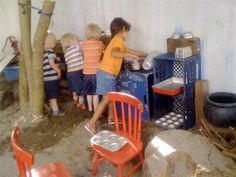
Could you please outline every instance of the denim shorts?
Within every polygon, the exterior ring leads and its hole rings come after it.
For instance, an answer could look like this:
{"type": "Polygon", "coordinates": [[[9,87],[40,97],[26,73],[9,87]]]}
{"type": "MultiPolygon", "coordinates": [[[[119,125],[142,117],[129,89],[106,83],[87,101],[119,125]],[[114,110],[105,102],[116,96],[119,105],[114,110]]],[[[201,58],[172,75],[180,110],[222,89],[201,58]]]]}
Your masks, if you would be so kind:
{"type": "Polygon", "coordinates": [[[59,94],[59,81],[57,80],[54,80],[50,81],[44,81],[44,84],[45,96],[47,99],[51,99],[58,98],[59,94]]]}
{"type": "Polygon", "coordinates": [[[97,84],[96,93],[99,95],[104,95],[108,93],[106,92],[115,91],[116,91],[116,76],[112,74],[106,72],[102,70],[98,70],[96,74],[96,80],[97,84]]]}
{"type": "Polygon", "coordinates": [[[82,90],[83,86],[83,75],[82,70],[77,70],[79,71],[69,72],[67,74],[68,88],[70,92],[75,92],[79,95],[81,95],[82,90]]]}
{"type": "Polygon", "coordinates": [[[95,74],[91,75],[89,75],[85,74],[83,78],[83,87],[82,94],[85,95],[96,95],[96,76],[95,74]]]}

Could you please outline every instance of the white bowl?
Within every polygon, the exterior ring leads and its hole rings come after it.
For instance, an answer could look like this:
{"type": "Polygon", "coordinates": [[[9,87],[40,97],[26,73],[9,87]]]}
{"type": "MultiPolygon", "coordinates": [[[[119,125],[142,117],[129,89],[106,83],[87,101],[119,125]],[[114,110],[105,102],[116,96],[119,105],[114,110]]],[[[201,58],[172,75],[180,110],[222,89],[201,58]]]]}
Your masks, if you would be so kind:
{"type": "Polygon", "coordinates": [[[183,34],[183,38],[193,38],[194,36],[195,35],[191,32],[186,32],[183,34]]]}
{"type": "Polygon", "coordinates": [[[177,33],[173,33],[172,36],[173,39],[177,39],[181,38],[181,34],[177,33]]]}

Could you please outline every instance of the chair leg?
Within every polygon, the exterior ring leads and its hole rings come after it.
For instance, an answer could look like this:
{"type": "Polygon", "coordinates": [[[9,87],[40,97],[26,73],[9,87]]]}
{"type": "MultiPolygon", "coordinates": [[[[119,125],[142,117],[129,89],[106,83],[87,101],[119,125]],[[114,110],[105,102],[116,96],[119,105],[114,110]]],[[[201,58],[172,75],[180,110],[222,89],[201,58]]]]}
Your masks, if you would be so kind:
{"type": "Polygon", "coordinates": [[[144,157],[142,152],[141,151],[138,155],[138,157],[140,161],[131,169],[129,171],[125,176],[125,177],[129,177],[130,176],[141,166],[142,166],[142,165],[144,161],[144,157]]]}
{"type": "Polygon", "coordinates": [[[118,177],[122,177],[122,165],[120,163],[118,166],[118,177]]]}
{"type": "Polygon", "coordinates": [[[142,164],[144,161],[144,157],[142,152],[140,152],[139,155],[138,155],[141,162],[142,164]]]}
{"type": "Polygon", "coordinates": [[[94,158],[93,161],[93,176],[96,176],[97,170],[98,161],[99,157],[99,154],[95,152],[94,158]]]}

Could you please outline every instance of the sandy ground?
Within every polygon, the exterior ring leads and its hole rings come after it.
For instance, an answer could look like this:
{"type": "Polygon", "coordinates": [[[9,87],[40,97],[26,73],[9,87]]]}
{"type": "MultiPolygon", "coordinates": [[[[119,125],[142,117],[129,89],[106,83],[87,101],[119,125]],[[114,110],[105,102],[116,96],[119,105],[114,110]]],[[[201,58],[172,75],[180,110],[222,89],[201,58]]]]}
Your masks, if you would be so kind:
{"type": "MultiPolygon", "coordinates": [[[[74,106],[72,102],[68,103],[66,106],[68,109],[65,117],[53,117],[47,116],[38,122],[32,123],[28,120],[23,121],[22,117],[20,117],[21,113],[17,101],[14,105],[0,112],[0,177],[14,177],[18,175],[16,163],[12,155],[10,143],[10,133],[16,121],[20,121],[19,125],[20,129],[20,136],[23,147],[34,154],[36,161],[34,166],[38,166],[39,164],[58,161],[62,162],[67,166],[74,176],[79,177],[87,177],[92,176],[91,170],[92,168],[92,163],[93,153],[90,148],[90,141],[91,136],[84,128],[84,126],[91,116],[91,112],[80,110],[74,106]]],[[[117,172],[115,167],[104,161],[100,166],[98,170],[98,177],[112,176],[113,177],[117,176],[117,172]]],[[[161,130],[153,126],[151,122],[146,122],[143,126],[144,145],[146,145],[151,137],[157,132],[161,130]]],[[[100,121],[100,129],[110,129],[106,124],[106,120],[105,118],[100,121]]],[[[141,169],[132,176],[141,177],[141,169]]]]}
{"type": "MultiPolygon", "coordinates": [[[[67,111],[65,117],[51,117],[46,114],[44,118],[39,121],[31,122],[32,119],[24,119],[20,110],[18,102],[16,101],[13,105],[0,112],[0,177],[14,177],[18,176],[17,166],[11,149],[10,136],[13,127],[18,121],[20,129],[20,135],[22,146],[27,150],[31,152],[35,155],[35,162],[34,167],[44,163],[60,161],[60,162],[64,163],[75,177],[92,177],[92,163],[93,153],[90,148],[90,140],[91,136],[84,128],[85,123],[91,118],[91,113],[87,111],[82,111],[75,107],[69,96],[64,96],[59,100],[63,104],[62,108],[67,111]]],[[[147,122],[143,122],[142,131],[142,139],[144,143],[144,150],[148,143],[156,134],[162,130],[154,126],[152,120],[147,122]]],[[[106,162],[99,165],[97,177],[113,177],[117,176],[116,167],[106,162]]],[[[101,129],[112,129],[106,125],[106,118],[101,119],[99,124],[101,129]]],[[[16,83],[14,82],[3,84],[0,77],[0,90],[2,89],[3,85],[7,87],[16,83]]],[[[142,177],[142,171],[140,168],[132,177],[142,177]]],[[[197,128],[190,130],[197,133],[197,128]]],[[[16,90],[18,88],[16,87],[10,89],[16,90]]],[[[15,96],[17,100],[17,94],[15,96]]]]}

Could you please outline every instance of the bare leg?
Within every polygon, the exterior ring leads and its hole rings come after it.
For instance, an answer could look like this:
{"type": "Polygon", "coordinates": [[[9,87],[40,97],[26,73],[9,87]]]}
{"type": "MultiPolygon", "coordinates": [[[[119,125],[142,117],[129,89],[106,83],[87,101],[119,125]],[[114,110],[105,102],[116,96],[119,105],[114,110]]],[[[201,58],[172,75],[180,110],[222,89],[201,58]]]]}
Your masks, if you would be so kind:
{"type": "Polygon", "coordinates": [[[54,99],[50,99],[49,102],[51,108],[53,112],[52,113],[53,116],[63,116],[66,114],[64,113],[59,111],[58,104],[57,105],[57,100],[55,97],[54,99]]]}
{"type": "Polygon", "coordinates": [[[100,102],[90,121],[89,123],[91,124],[95,124],[96,122],[99,118],[99,117],[104,111],[109,102],[108,97],[107,95],[103,95],[102,101],[100,102]]]}
{"type": "Polygon", "coordinates": [[[79,98],[79,102],[80,104],[84,104],[84,96],[80,95],[79,98]]]}
{"type": "Polygon", "coordinates": [[[93,104],[94,112],[96,110],[99,104],[99,95],[93,95],[93,104]]]}
{"type": "Polygon", "coordinates": [[[78,99],[78,96],[76,92],[72,92],[74,102],[77,103],[78,99]]]}
{"type": "Polygon", "coordinates": [[[93,111],[93,96],[91,95],[87,95],[87,97],[88,107],[89,111],[93,111]]]}
{"type": "Polygon", "coordinates": [[[53,111],[55,111],[53,112],[59,111],[58,104],[57,105],[57,100],[55,97],[54,99],[50,99],[49,102],[50,106],[52,110],[53,111]]]}

